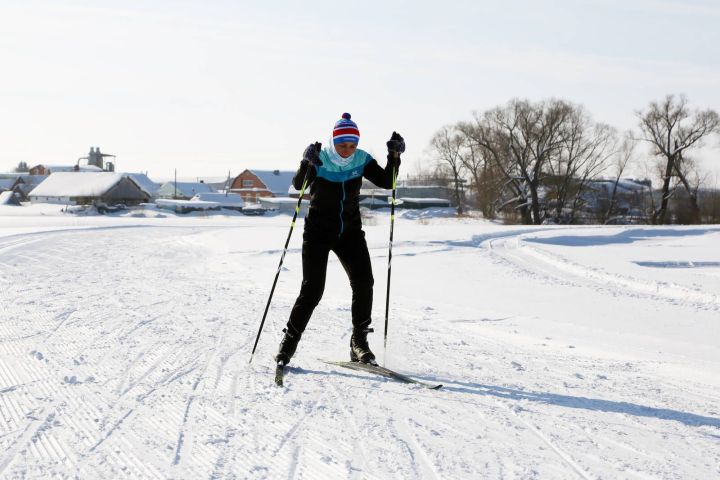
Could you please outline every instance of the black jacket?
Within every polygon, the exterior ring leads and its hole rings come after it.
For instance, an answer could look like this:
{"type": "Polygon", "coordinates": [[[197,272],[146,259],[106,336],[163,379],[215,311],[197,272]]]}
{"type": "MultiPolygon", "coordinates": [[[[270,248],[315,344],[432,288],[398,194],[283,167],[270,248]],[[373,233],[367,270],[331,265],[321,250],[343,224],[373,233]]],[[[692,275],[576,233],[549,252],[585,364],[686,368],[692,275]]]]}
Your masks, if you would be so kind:
{"type": "Polygon", "coordinates": [[[305,240],[333,240],[346,233],[361,230],[362,226],[359,204],[359,197],[363,177],[369,180],[380,188],[391,189],[393,185],[393,169],[397,175],[401,159],[396,159],[388,155],[387,162],[383,169],[373,157],[366,165],[361,176],[344,181],[333,181],[317,176],[317,169],[306,162],[302,162],[293,179],[293,185],[295,189],[300,190],[307,173],[307,184],[310,189],[311,198],[309,211],[305,219],[304,236],[305,240]]]}

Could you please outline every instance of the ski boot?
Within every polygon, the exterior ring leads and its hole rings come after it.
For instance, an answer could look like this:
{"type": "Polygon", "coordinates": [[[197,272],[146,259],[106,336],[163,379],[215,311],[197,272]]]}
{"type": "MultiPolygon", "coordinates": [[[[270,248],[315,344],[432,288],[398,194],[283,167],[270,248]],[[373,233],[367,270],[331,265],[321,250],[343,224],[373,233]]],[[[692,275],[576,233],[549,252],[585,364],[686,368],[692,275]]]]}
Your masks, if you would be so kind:
{"type": "Polygon", "coordinates": [[[351,337],[350,344],[350,355],[351,361],[376,365],[375,356],[368,345],[367,334],[375,331],[371,328],[364,328],[360,329],[355,329],[351,337]]]}
{"type": "Polygon", "coordinates": [[[297,348],[298,343],[300,339],[300,334],[291,334],[287,328],[283,330],[284,336],[280,343],[278,352],[275,359],[278,364],[287,365],[294,354],[297,348]]]}

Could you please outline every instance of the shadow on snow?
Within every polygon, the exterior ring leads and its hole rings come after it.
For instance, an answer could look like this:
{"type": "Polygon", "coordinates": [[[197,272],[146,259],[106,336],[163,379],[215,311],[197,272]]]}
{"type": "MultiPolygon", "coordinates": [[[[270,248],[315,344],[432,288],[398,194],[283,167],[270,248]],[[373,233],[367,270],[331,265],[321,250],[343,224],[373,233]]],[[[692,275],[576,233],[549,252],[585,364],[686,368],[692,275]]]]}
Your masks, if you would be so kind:
{"type": "Polygon", "coordinates": [[[712,233],[717,233],[718,229],[706,228],[684,229],[674,229],[660,228],[658,229],[632,229],[623,231],[613,235],[598,235],[582,236],[578,235],[566,236],[560,236],[541,238],[525,238],[524,240],[530,242],[555,245],[577,247],[593,246],[617,244],[630,244],[638,241],[642,241],[658,237],[674,237],[697,236],[712,233]]]}
{"type": "MultiPolygon", "coordinates": [[[[671,409],[650,407],[633,403],[542,392],[535,392],[481,384],[461,382],[435,377],[423,377],[407,373],[406,374],[419,380],[440,383],[444,385],[440,392],[467,393],[477,395],[490,396],[517,401],[523,400],[569,408],[581,409],[601,412],[626,414],[638,417],[645,417],[676,421],[686,425],[695,427],[706,426],[720,428],[720,418],[704,416],[671,409]]],[[[368,380],[369,376],[334,370],[330,371],[309,369],[290,366],[289,370],[295,374],[307,374],[350,378],[368,380]]],[[[378,377],[374,380],[383,383],[395,383],[392,379],[378,377]]]]}
{"type": "Polygon", "coordinates": [[[689,426],[708,426],[720,428],[720,418],[704,416],[671,409],[650,407],[627,402],[607,400],[542,392],[536,392],[472,383],[457,382],[441,379],[433,379],[444,384],[443,390],[461,393],[469,393],[477,395],[493,396],[513,400],[522,400],[565,407],[612,413],[619,413],[641,417],[645,417],[676,421],[689,426]]]}

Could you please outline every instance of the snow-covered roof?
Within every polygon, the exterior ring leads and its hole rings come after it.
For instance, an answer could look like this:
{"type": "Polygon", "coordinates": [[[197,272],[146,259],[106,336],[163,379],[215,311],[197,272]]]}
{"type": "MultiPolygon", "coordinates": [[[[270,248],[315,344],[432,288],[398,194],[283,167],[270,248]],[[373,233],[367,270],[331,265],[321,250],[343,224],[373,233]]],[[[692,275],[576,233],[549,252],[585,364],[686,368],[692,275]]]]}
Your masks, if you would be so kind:
{"type": "Polygon", "coordinates": [[[44,181],[48,177],[45,175],[21,175],[18,180],[20,184],[31,186],[29,185],[38,185],[44,181]]]}
{"type": "MultiPolygon", "coordinates": [[[[620,179],[618,182],[618,190],[624,190],[632,192],[641,191],[650,187],[648,184],[632,179],[620,179]]],[[[595,181],[595,183],[603,185],[605,189],[612,190],[615,180],[611,179],[609,180],[599,180],[595,181]]]]}
{"type": "Polygon", "coordinates": [[[94,165],[80,165],[76,171],[76,165],[52,165],[40,164],[33,167],[34,168],[41,166],[53,173],[68,172],[103,172],[103,169],[94,165]]]}
{"type": "Polygon", "coordinates": [[[138,186],[147,193],[153,197],[160,187],[160,184],[153,181],[146,175],[142,173],[124,173],[128,176],[133,179],[138,186]]]}
{"type": "MultiPolygon", "coordinates": [[[[215,191],[211,186],[205,183],[195,182],[177,182],[177,191],[179,195],[190,198],[199,193],[211,193],[215,191]]],[[[156,193],[158,195],[174,195],[175,189],[175,182],[170,181],[162,185],[156,193]]]]}
{"type": "Polygon", "coordinates": [[[190,199],[194,201],[198,200],[201,201],[216,202],[222,206],[243,207],[245,202],[240,195],[229,193],[227,195],[223,193],[199,193],[190,199]]]}
{"type": "Polygon", "coordinates": [[[101,196],[112,188],[126,176],[125,174],[110,172],[58,172],[50,175],[39,185],[30,192],[30,196],[39,197],[97,197],[101,196]]]}
{"type": "Polygon", "coordinates": [[[276,195],[287,195],[289,186],[292,184],[292,180],[295,174],[295,171],[265,170],[250,170],[250,172],[257,176],[266,186],[269,191],[276,195]]]}
{"type": "Polygon", "coordinates": [[[0,205],[19,205],[19,203],[16,197],[15,196],[13,191],[7,191],[0,193],[0,205]]]}

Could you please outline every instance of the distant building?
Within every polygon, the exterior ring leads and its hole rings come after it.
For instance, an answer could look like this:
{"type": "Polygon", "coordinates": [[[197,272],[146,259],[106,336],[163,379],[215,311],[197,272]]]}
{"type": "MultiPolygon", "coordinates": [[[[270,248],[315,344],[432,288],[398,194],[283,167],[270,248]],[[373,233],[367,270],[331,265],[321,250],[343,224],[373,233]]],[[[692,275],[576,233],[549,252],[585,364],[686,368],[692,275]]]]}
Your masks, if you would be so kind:
{"type": "Polygon", "coordinates": [[[229,184],[231,183],[232,179],[228,177],[210,176],[204,176],[197,179],[197,181],[204,183],[211,186],[215,191],[220,192],[224,192],[226,188],[229,188],[229,184]]]}
{"type": "MultiPolygon", "coordinates": [[[[401,184],[396,187],[396,204],[397,208],[415,209],[439,207],[450,207],[452,204],[452,190],[445,186],[416,184],[414,185],[405,185],[401,184]]],[[[363,187],[360,192],[360,206],[372,209],[389,208],[392,200],[392,190],[379,188],[367,180],[363,182],[363,187]]]]}
{"type": "Polygon", "coordinates": [[[11,191],[15,193],[15,197],[22,201],[28,201],[28,193],[48,177],[41,175],[29,175],[25,173],[14,173],[12,174],[0,174],[0,192],[7,191],[11,191]]]}
{"type": "Polygon", "coordinates": [[[288,197],[289,190],[292,188],[292,180],[296,171],[264,170],[250,170],[246,169],[233,180],[230,189],[231,192],[239,194],[246,202],[258,202],[260,197],[288,197]]]}
{"type": "Polygon", "coordinates": [[[30,192],[48,177],[41,175],[24,175],[24,174],[17,177],[11,189],[13,190],[20,201],[29,201],[29,196],[30,192]]]}
{"type": "Polygon", "coordinates": [[[0,178],[0,193],[2,192],[11,190],[13,186],[17,179],[17,177],[13,178],[14,177],[10,177],[6,178],[0,178]]]}
{"type": "Polygon", "coordinates": [[[147,192],[154,198],[157,192],[160,188],[161,184],[155,182],[150,179],[146,174],[140,173],[123,173],[133,179],[141,188],[147,192]]]}
{"type": "Polygon", "coordinates": [[[454,193],[453,189],[446,186],[434,185],[397,185],[396,197],[426,199],[437,200],[452,200],[454,197],[454,193]]]}
{"type": "Polygon", "coordinates": [[[58,172],[46,177],[44,181],[30,192],[29,197],[33,203],[56,203],[70,205],[87,205],[100,203],[133,205],[149,201],[151,195],[140,187],[131,177],[126,174],[111,172],[58,172]]]}
{"type": "Polygon", "coordinates": [[[615,188],[615,195],[612,208],[613,216],[630,216],[637,217],[644,216],[649,204],[649,197],[652,191],[652,185],[650,180],[620,179],[615,187],[615,180],[597,180],[591,181],[583,195],[587,205],[586,210],[591,213],[599,213],[606,212],[610,207],[610,199],[615,188]]]}
{"type": "Polygon", "coordinates": [[[168,199],[176,199],[189,200],[197,194],[200,193],[212,193],[216,191],[208,184],[201,182],[172,182],[167,182],[160,187],[155,194],[155,198],[168,199]]]}
{"type": "Polygon", "coordinates": [[[29,175],[39,175],[46,176],[53,173],[64,172],[103,172],[102,168],[92,165],[85,165],[81,166],[77,165],[55,165],[39,164],[29,169],[29,175]]]}
{"type": "Polygon", "coordinates": [[[106,162],[104,158],[111,158],[115,159],[116,155],[100,153],[100,147],[91,147],[88,156],[84,157],[80,157],[77,164],[80,165],[80,160],[85,160],[88,167],[94,166],[98,168],[103,171],[115,172],[115,166],[114,162],[106,162]]]}
{"type": "Polygon", "coordinates": [[[91,147],[87,156],[78,158],[75,165],[58,165],[38,164],[29,169],[29,175],[49,175],[53,173],[64,172],[115,172],[115,166],[114,160],[116,156],[111,154],[105,154],[101,152],[99,147],[91,147]],[[113,161],[105,161],[106,158],[113,158],[113,161]],[[80,161],[84,161],[83,165],[80,161]]]}

